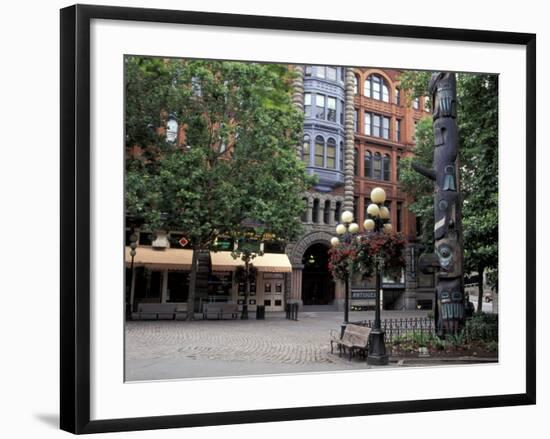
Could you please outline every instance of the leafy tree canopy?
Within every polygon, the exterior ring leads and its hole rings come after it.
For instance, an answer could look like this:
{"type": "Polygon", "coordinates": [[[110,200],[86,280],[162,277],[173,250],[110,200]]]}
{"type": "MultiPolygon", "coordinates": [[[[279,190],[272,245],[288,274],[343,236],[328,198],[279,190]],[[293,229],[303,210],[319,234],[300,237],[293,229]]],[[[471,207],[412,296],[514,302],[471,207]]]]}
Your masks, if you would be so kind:
{"type": "MultiPolygon", "coordinates": [[[[457,77],[457,88],[458,110],[457,120],[459,131],[459,163],[461,175],[461,187],[463,194],[463,223],[465,262],[466,271],[482,273],[484,269],[497,269],[498,263],[498,76],[489,74],[469,74],[459,73],[457,77]]],[[[430,247],[433,243],[433,184],[410,167],[410,160],[404,160],[402,171],[402,185],[405,191],[411,194],[416,201],[409,208],[422,219],[424,232],[421,239],[430,247]]],[[[431,115],[417,124],[415,160],[429,167],[433,162],[433,136],[431,115]]],[[[400,75],[401,85],[412,97],[428,95],[429,72],[409,72],[400,75]]]]}
{"type": "Polygon", "coordinates": [[[292,239],[300,230],[299,216],[304,208],[302,194],[314,181],[307,175],[304,165],[297,159],[295,146],[300,143],[303,116],[292,104],[289,93],[292,74],[285,66],[235,62],[127,57],[126,62],[126,137],[127,156],[126,191],[127,212],[130,216],[141,219],[149,230],[180,229],[196,248],[209,248],[217,236],[240,235],[245,232],[244,219],[254,219],[259,225],[257,233],[269,232],[284,240],[292,239]],[[164,129],[168,117],[174,117],[182,129],[179,141],[173,144],[166,140],[164,129]]]}

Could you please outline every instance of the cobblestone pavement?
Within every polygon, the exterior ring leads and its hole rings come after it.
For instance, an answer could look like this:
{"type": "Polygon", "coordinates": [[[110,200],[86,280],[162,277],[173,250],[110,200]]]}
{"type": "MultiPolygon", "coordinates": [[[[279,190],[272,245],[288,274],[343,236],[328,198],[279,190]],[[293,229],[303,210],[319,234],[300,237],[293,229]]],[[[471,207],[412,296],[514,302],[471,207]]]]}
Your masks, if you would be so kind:
{"type": "MultiPolygon", "coordinates": [[[[352,360],[330,353],[329,334],[331,329],[338,330],[342,321],[343,312],[305,312],[300,314],[298,321],[287,321],[282,313],[268,314],[265,320],[196,320],[191,322],[183,321],[131,321],[126,323],[126,381],[138,380],[169,379],[260,374],[366,369],[371,367],[358,357],[352,360]]],[[[424,317],[426,312],[384,312],[383,318],[424,317]]],[[[355,321],[374,318],[373,312],[352,312],[349,319],[355,321]]]]}

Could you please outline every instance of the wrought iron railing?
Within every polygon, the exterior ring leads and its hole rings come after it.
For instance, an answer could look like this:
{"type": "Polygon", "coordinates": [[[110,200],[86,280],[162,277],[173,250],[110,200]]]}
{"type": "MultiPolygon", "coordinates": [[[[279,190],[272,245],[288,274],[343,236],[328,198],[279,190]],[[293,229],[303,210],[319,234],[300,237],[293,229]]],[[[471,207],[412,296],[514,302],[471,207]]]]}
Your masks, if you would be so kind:
{"type": "MultiPolygon", "coordinates": [[[[405,318],[385,319],[381,321],[381,327],[384,331],[384,336],[386,344],[390,344],[398,338],[409,336],[426,336],[426,337],[435,335],[435,329],[434,320],[425,316],[424,318],[405,318]]],[[[374,320],[362,320],[364,321],[354,322],[354,324],[365,326],[372,328],[374,325],[374,320]]]]}

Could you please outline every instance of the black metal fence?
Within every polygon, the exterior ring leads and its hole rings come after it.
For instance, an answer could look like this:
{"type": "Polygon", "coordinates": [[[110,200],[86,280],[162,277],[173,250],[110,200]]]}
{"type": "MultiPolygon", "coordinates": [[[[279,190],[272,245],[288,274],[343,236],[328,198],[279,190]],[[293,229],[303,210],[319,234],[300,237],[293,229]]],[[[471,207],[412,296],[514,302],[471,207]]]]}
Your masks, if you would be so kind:
{"type": "MultiPolygon", "coordinates": [[[[425,317],[426,318],[405,318],[387,319],[381,320],[381,327],[384,331],[384,336],[386,344],[391,343],[397,339],[406,336],[425,336],[427,337],[435,335],[435,325],[433,319],[425,317]]],[[[363,320],[365,321],[354,322],[354,324],[365,326],[372,328],[374,325],[374,320],[363,320]]]]}

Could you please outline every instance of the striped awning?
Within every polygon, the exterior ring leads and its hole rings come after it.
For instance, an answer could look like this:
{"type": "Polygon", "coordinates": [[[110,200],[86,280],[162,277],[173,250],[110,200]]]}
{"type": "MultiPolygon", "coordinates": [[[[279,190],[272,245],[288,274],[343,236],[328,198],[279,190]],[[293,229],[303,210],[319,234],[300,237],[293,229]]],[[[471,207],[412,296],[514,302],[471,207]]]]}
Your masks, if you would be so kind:
{"type": "MultiPolygon", "coordinates": [[[[134,259],[134,266],[137,267],[142,266],[154,269],[189,270],[191,270],[193,251],[184,249],[155,249],[152,247],[137,247],[134,259]]],[[[130,247],[126,245],[125,250],[125,261],[127,266],[130,266],[131,262],[130,247]]]]}
{"type": "MultiPolygon", "coordinates": [[[[292,267],[287,255],[285,254],[266,253],[261,256],[256,256],[252,261],[253,266],[262,272],[292,272],[292,267]]],[[[244,266],[243,262],[240,258],[235,259],[231,256],[231,252],[223,251],[211,252],[211,258],[212,270],[217,271],[232,271],[238,266],[244,266]]]]}

